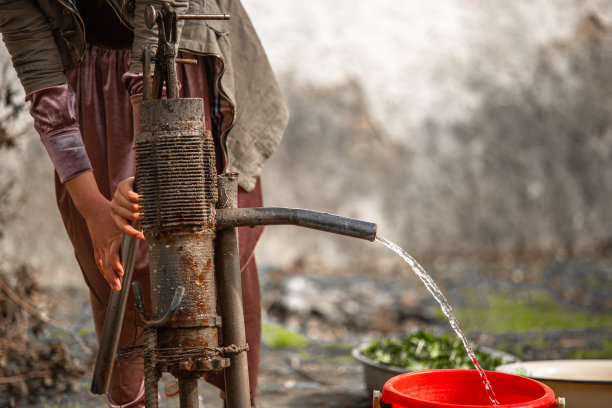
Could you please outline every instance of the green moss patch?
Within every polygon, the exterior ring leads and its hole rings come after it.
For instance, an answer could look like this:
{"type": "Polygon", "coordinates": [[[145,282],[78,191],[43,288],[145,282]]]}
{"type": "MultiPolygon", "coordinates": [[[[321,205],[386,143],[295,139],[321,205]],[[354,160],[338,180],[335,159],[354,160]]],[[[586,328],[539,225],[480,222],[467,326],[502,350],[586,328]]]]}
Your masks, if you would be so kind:
{"type": "MultiPolygon", "coordinates": [[[[548,292],[540,289],[524,290],[513,292],[496,293],[491,290],[485,291],[475,289],[465,290],[461,293],[462,307],[454,308],[455,313],[464,331],[483,331],[493,333],[502,333],[512,331],[524,331],[558,329],[569,329],[605,328],[612,326],[612,313],[592,312],[579,307],[574,307],[560,302],[548,292]]],[[[436,318],[442,321],[447,320],[441,311],[436,311],[436,318]]],[[[450,304],[454,302],[449,298],[450,304]]]]}
{"type": "Polygon", "coordinates": [[[268,346],[274,348],[291,348],[296,349],[303,348],[311,342],[299,333],[293,332],[279,325],[275,325],[267,323],[263,323],[262,328],[262,338],[264,343],[268,346]]]}
{"type": "Polygon", "coordinates": [[[78,335],[83,337],[88,335],[94,333],[95,331],[93,327],[84,327],[77,332],[78,335]]]}

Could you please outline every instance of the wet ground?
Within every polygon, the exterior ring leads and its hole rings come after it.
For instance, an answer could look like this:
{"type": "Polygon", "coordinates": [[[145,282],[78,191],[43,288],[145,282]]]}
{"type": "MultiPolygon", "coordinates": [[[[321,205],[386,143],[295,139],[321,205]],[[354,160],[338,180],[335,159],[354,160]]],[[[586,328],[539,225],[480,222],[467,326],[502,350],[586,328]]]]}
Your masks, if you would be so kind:
{"type": "MultiPolygon", "coordinates": [[[[448,327],[420,283],[399,264],[385,272],[374,273],[366,270],[329,271],[313,269],[307,265],[298,265],[292,271],[261,268],[265,317],[264,338],[267,343],[262,350],[258,404],[262,407],[370,407],[371,399],[364,386],[362,368],[350,355],[351,349],[373,336],[396,335],[418,328],[446,331],[448,327]]],[[[427,267],[449,298],[472,343],[487,345],[512,353],[526,360],[568,358],[612,358],[611,290],[612,266],[605,258],[528,260],[470,266],[456,260],[434,260],[427,267]]],[[[43,341],[64,343],[70,352],[73,365],[82,367],[84,373],[73,380],[69,387],[57,389],[51,380],[46,382],[41,394],[28,403],[20,402],[15,407],[105,407],[104,400],[89,393],[95,337],[86,292],[81,289],[67,289],[60,292],[47,292],[37,299],[38,307],[62,322],[92,349],[85,352],[69,334],[47,325],[42,335],[43,341]]],[[[217,390],[210,386],[201,384],[202,397],[209,408],[222,407],[217,390]]],[[[0,406],[8,406],[7,393],[0,397],[0,406]]],[[[166,373],[161,382],[170,378],[166,373]]]]}

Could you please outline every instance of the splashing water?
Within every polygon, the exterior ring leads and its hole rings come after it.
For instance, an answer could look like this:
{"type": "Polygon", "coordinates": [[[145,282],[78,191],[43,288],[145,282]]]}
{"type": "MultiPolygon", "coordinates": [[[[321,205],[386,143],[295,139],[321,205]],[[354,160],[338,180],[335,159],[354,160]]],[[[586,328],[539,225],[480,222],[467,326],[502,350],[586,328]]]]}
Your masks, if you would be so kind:
{"type": "Polygon", "coordinates": [[[422,281],[428,290],[440,305],[443,312],[448,319],[451,327],[461,340],[468,355],[472,361],[482,380],[489,399],[493,405],[500,405],[485,372],[478,363],[475,353],[461,329],[458,321],[453,313],[452,308],[443,294],[431,277],[415,259],[400,247],[396,244],[389,241],[382,237],[377,236],[376,241],[382,244],[403,258],[422,281]]]}

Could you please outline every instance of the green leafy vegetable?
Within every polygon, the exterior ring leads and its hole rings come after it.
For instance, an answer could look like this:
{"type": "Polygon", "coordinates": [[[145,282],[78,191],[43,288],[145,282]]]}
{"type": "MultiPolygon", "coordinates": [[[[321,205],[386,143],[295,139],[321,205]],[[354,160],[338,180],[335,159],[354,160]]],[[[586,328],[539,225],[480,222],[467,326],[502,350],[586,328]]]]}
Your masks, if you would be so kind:
{"type": "MultiPolygon", "coordinates": [[[[458,337],[436,336],[428,332],[420,331],[409,336],[401,338],[394,338],[376,339],[360,350],[362,355],[381,364],[397,366],[412,370],[418,370],[452,368],[460,368],[469,369],[474,367],[461,342],[458,337]]],[[[474,350],[479,363],[484,370],[491,370],[504,363],[503,359],[482,351],[474,350]]]]}

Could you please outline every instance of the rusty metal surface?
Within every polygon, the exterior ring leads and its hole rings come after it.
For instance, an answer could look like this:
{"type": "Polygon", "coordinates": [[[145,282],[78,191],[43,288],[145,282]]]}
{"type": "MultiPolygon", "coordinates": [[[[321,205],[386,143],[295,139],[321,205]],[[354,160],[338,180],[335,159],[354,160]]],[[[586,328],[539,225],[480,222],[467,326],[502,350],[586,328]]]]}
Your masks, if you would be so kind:
{"type": "MultiPolygon", "coordinates": [[[[158,39],[156,53],[152,60],[155,64],[152,88],[145,87],[143,94],[143,100],[162,99],[163,89],[165,84],[167,99],[173,99],[178,97],[178,84],[176,74],[176,63],[196,64],[197,60],[176,58],[178,36],[177,35],[177,20],[226,20],[230,18],[229,14],[178,15],[171,6],[169,2],[163,2],[161,7],[158,11],[151,5],[146,6],[144,18],[146,27],[150,29],[157,25],[158,39]]],[[[145,82],[148,82],[150,65],[145,63],[144,59],[151,56],[147,46],[147,57],[143,56],[143,71],[145,82]]]]}
{"type": "Polygon", "coordinates": [[[193,377],[179,377],[179,399],[181,408],[200,408],[198,394],[197,378],[193,377]]]}
{"type": "Polygon", "coordinates": [[[142,206],[143,230],[154,235],[184,231],[195,232],[211,228],[214,224],[214,204],[217,198],[213,142],[209,132],[203,132],[204,120],[203,101],[199,99],[149,100],[142,103],[142,132],[136,139],[136,157],[137,165],[136,176],[143,199],[142,206]]]}
{"type": "MultiPolygon", "coordinates": [[[[206,371],[224,369],[229,363],[225,350],[218,348],[218,329],[221,325],[221,318],[217,314],[216,280],[214,254],[214,217],[217,193],[214,147],[211,135],[204,130],[204,105],[202,99],[178,99],[176,63],[198,63],[191,59],[176,59],[177,27],[177,15],[168,2],[163,2],[160,11],[148,5],[145,11],[145,23],[148,28],[158,27],[158,41],[156,53],[153,57],[149,46],[143,47],[141,56],[144,74],[144,93],[141,108],[141,132],[136,138],[136,178],[142,198],[141,209],[142,228],[149,248],[149,259],[152,313],[151,319],[145,315],[138,283],[134,287],[141,317],[146,326],[143,353],[145,364],[145,403],[148,408],[157,407],[157,381],[162,371],[169,371],[179,379],[180,405],[184,408],[198,407],[197,378],[206,371]],[[148,80],[152,61],[155,65],[153,81],[148,80]],[[161,100],[165,84],[167,99],[161,100]]],[[[229,15],[194,15],[181,17],[185,19],[228,19],[229,15]]],[[[226,348],[228,352],[243,354],[243,347],[226,348]]]]}
{"type": "MultiPolygon", "coordinates": [[[[167,324],[156,325],[157,349],[160,354],[165,349],[199,350],[218,347],[218,328],[222,323],[217,311],[216,284],[214,258],[214,207],[217,201],[217,190],[213,143],[210,133],[204,131],[203,101],[199,99],[146,100],[142,106],[142,132],[136,140],[137,181],[143,198],[141,209],[143,231],[149,247],[152,321],[161,321],[168,313],[178,288],[184,288],[184,293],[176,312],[167,324]]],[[[202,352],[198,357],[186,357],[163,363],[159,368],[170,372],[178,377],[197,376],[206,371],[225,367],[228,361],[220,354],[202,352]]]]}
{"type": "Polygon", "coordinates": [[[152,92],[152,99],[161,99],[164,83],[166,87],[166,92],[168,99],[173,99],[178,97],[178,85],[176,75],[176,64],[175,60],[176,56],[177,28],[177,14],[168,2],[163,2],[161,8],[158,12],[151,6],[145,8],[145,22],[148,28],[152,28],[156,24],[158,29],[158,39],[157,48],[154,60],[155,64],[152,92]]]}
{"type": "Polygon", "coordinates": [[[377,230],[377,224],[331,214],[301,209],[268,207],[264,208],[219,209],[216,213],[216,228],[220,229],[232,227],[267,225],[293,225],[371,241],[375,241],[377,230]]]}
{"type": "Polygon", "coordinates": [[[161,374],[157,366],[156,345],[157,347],[157,334],[155,329],[151,328],[146,328],[144,334],[144,352],[145,396],[145,404],[146,408],[158,408],[158,382],[161,374]]]}
{"type": "Polygon", "coordinates": [[[197,60],[195,59],[180,58],[176,58],[176,63],[186,64],[191,65],[197,65],[197,60]]]}
{"type": "Polygon", "coordinates": [[[185,292],[178,310],[167,326],[159,329],[158,342],[160,347],[177,345],[187,347],[205,346],[210,347],[217,347],[217,327],[220,321],[216,312],[216,289],[213,247],[214,233],[208,231],[192,234],[175,233],[170,235],[164,235],[151,240],[149,247],[150,253],[150,275],[153,319],[160,319],[170,307],[176,287],[185,286],[185,292]]]}
{"type": "MultiPolygon", "coordinates": [[[[143,68],[143,90],[142,92],[143,96],[143,101],[146,101],[152,99],[152,95],[150,73],[152,58],[151,44],[146,44],[142,46],[141,53],[141,61],[143,68]]],[[[140,118],[135,118],[135,120],[140,120],[140,118]]]]}
{"type": "MultiPolygon", "coordinates": [[[[237,229],[230,227],[219,231],[217,235],[215,253],[215,260],[217,271],[219,308],[224,320],[222,331],[224,345],[246,346],[246,337],[244,321],[237,229]]],[[[230,366],[224,370],[226,390],[227,406],[231,408],[250,408],[250,394],[247,353],[243,351],[230,357],[230,366]]],[[[222,174],[218,178],[219,198],[217,204],[218,208],[237,208],[238,173],[222,174]]]]}

